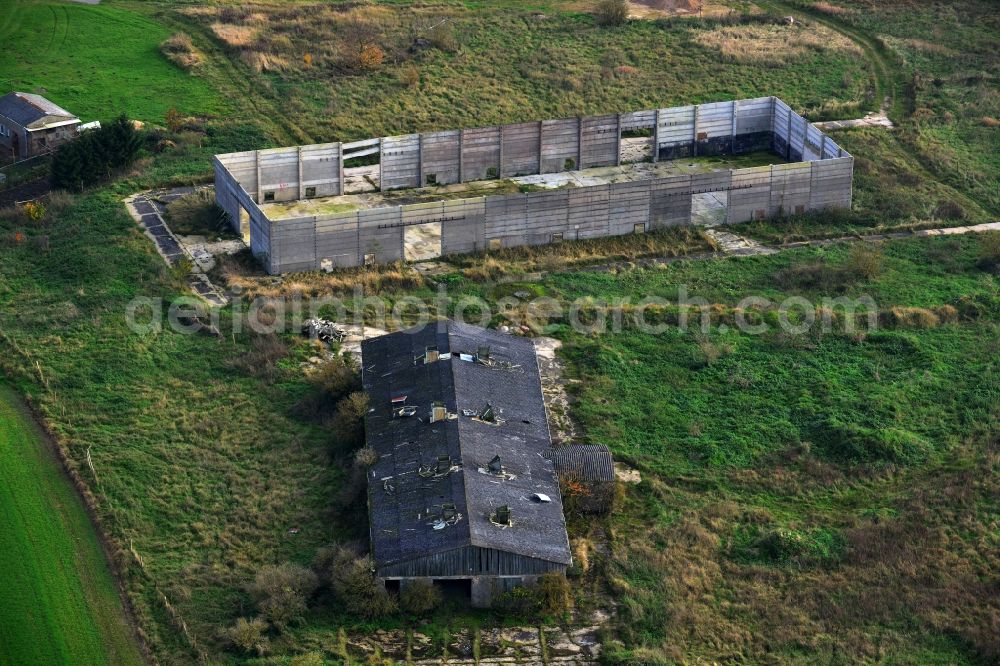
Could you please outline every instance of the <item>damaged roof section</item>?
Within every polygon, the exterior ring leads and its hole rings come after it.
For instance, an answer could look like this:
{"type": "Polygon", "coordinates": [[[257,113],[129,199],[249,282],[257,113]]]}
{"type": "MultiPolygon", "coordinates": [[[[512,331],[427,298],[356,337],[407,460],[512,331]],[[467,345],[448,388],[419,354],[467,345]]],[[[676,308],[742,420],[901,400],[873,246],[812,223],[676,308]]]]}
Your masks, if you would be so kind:
{"type": "Polygon", "coordinates": [[[366,440],[379,456],[369,472],[369,503],[373,554],[378,568],[470,547],[500,551],[522,557],[566,566],[571,560],[557,477],[550,456],[551,446],[534,348],[531,341],[451,321],[444,321],[363,342],[363,383],[371,402],[366,421],[366,440]]]}

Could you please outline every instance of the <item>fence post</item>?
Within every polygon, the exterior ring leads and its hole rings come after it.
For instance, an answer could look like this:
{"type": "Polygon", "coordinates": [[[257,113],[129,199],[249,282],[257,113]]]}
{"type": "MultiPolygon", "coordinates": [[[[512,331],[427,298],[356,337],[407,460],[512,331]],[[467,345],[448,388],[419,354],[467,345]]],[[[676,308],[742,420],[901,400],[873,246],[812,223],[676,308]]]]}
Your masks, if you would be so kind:
{"type": "Polygon", "coordinates": [[[660,111],[658,107],[654,112],[653,144],[652,148],[653,154],[653,162],[655,163],[659,161],[659,123],[660,111]]]}

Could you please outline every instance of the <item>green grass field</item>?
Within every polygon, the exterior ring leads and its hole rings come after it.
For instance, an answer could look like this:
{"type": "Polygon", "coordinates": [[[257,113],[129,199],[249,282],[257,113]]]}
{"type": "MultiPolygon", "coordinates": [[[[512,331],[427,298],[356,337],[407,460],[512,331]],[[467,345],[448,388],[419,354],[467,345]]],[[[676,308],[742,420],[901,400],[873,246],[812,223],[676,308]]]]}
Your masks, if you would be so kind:
{"type": "Polygon", "coordinates": [[[223,115],[230,106],[215,90],[200,79],[188,75],[169,63],[159,52],[159,44],[171,34],[167,28],[147,18],[113,6],[9,0],[0,0],[0,83],[6,89],[40,93],[87,121],[108,119],[122,113],[147,122],[162,124],[167,110],[175,106],[185,115],[223,115]]]}
{"type": "Polygon", "coordinates": [[[4,579],[4,600],[0,608],[0,664],[139,664],[144,663],[125,620],[117,589],[92,526],[81,501],[24,406],[8,386],[0,382],[0,523],[0,566],[4,579]]]}

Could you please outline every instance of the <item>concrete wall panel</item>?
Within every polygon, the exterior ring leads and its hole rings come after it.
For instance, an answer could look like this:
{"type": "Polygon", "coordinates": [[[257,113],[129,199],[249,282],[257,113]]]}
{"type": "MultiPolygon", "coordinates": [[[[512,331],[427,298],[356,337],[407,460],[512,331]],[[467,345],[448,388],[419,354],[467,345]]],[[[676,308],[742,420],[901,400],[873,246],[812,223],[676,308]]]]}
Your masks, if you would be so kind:
{"type": "Polygon", "coordinates": [[[541,131],[541,149],[542,153],[541,168],[541,173],[555,173],[578,168],[579,150],[579,134],[580,128],[579,119],[543,120],[541,131]]]}
{"type": "Polygon", "coordinates": [[[643,225],[644,231],[649,223],[650,213],[650,181],[645,181],[617,183],[610,185],[609,202],[608,235],[621,235],[634,232],[637,225],[643,225]]]}
{"type": "Polygon", "coordinates": [[[465,130],[462,143],[463,159],[462,169],[463,173],[463,182],[473,181],[499,177],[500,147],[500,135],[501,131],[499,127],[482,128],[465,130]]]}
{"type": "Polygon", "coordinates": [[[810,196],[811,174],[811,163],[791,163],[793,164],[771,165],[771,192],[769,210],[769,218],[781,215],[801,214],[808,209],[810,196]]]}
{"type": "Polygon", "coordinates": [[[654,229],[672,226],[681,226],[690,224],[691,214],[691,175],[680,175],[650,181],[650,228],[654,229]]]}
{"type": "Polygon", "coordinates": [[[450,184],[459,182],[459,164],[461,156],[460,133],[458,130],[421,134],[421,184],[450,184]]]}
{"type": "Polygon", "coordinates": [[[850,208],[852,200],[852,189],[853,157],[830,159],[812,163],[808,210],[819,210],[831,208],[850,208]]]}
{"type": "Polygon", "coordinates": [[[360,259],[358,227],[358,212],[352,212],[334,215],[320,216],[315,217],[316,251],[317,268],[324,268],[324,261],[329,261],[329,266],[333,268],[350,267],[359,265],[360,259]]]}
{"type": "Polygon", "coordinates": [[[383,190],[417,187],[421,186],[420,165],[420,136],[415,134],[400,136],[382,138],[380,159],[381,171],[381,186],[383,190]]]}
{"type": "Polygon", "coordinates": [[[339,143],[305,146],[301,150],[302,196],[306,197],[305,188],[315,188],[315,197],[334,196],[341,194],[340,187],[341,178],[340,147],[339,143]]]}
{"type": "Polygon", "coordinates": [[[502,165],[500,177],[508,177],[520,175],[531,175],[539,173],[540,137],[541,124],[536,122],[505,125],[502,130],[502,165]]]}
{"type": "Polygon", "coordinates": [[[468,253],[482,250],[484,246],[483,233],[485,217],[485,197],[470,199],[445,201],[443,205],[445,220],[442,224],[442,255],[468,253]]]}
{"type": "Polygon", "coordinates": [[[581,162],[580,168],[587,168],[614,165],[618,163],[619,149],[618,116],[613,115],[586,117],[582,119],[582,128],[581,133],[582,139],[581,162]]]}
{"type": "Polygon", "coordinates": [[[743,169],[731,170],[731,187],[728,204],[727,223],[737,223],[766,218],[770,205],[771,177],[771,166],[763,166],[743,169]]]}
{"type": "Polygon", "coordinates": [[[402,210],[399,206],[358,211],[358,228],[359,246],[362,262],[364,261],[364,255],[374,254],[376,263],[389,263],[403,260],[403,239],[402,210]]]}
{"type": "Polygon", "coordinates": [[[685,106],[660,110],[658,131],[659,145],[659,159],[664,160],[691,156],[693,152],[695,117],[696,110],[694,106],[685,106]]]}
{"type": "Polygon", "coordinates": [[[579,239],[603,237],[608,235],[608,227],[610,216],[610,185],[600,185],[592,187],[568,189],[567,209],[568,207],[567,226],[570,230],[570,236],[579,239]]]}

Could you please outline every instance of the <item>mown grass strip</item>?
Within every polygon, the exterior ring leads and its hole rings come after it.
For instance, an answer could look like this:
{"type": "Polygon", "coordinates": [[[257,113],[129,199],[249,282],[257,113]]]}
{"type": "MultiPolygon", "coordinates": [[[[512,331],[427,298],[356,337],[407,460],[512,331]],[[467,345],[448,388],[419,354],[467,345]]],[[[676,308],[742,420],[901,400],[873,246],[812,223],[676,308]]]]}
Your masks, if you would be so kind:
{"type": "Polygon", "coordinates": [[[0,524],[0,566],[4,579],[4,602],[0,606],[0,664],[140,664],[144,662],[131,636],[117,591],[96,534],[81,502],[50,451],[46,450],[48,444],[12,390],[0,383],[0,524]]]}

